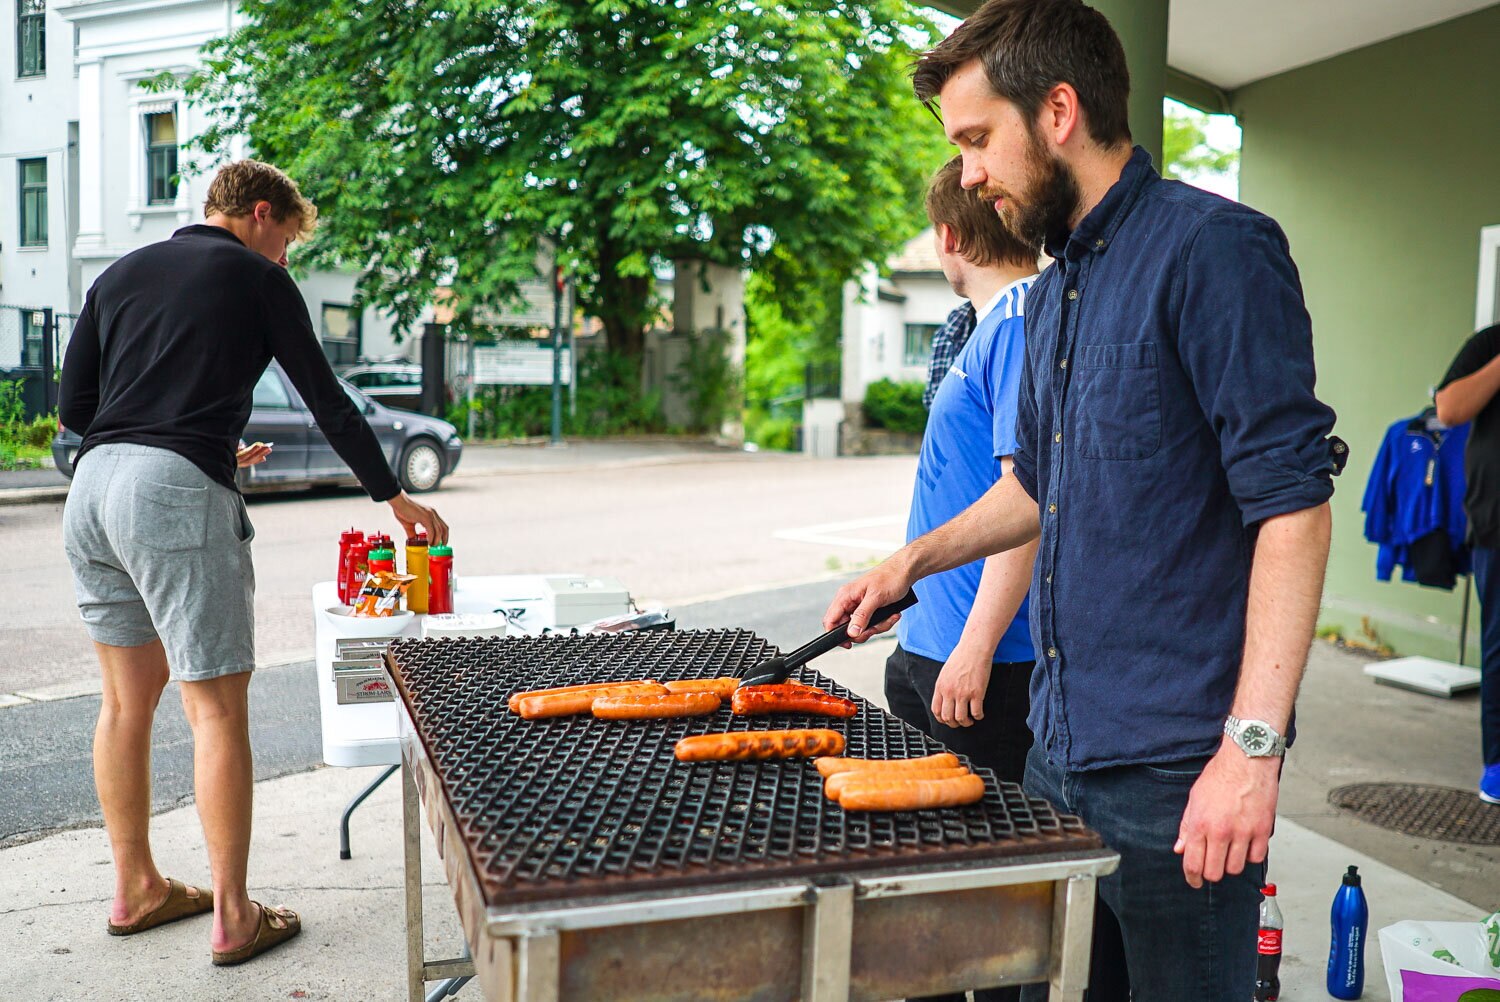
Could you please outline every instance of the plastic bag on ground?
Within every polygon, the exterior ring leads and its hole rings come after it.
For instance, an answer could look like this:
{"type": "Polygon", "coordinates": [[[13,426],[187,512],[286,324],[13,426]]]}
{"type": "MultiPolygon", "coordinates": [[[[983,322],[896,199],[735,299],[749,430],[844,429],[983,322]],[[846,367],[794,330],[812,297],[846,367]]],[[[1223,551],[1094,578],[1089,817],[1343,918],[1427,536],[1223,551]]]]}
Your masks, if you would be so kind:
{"type": "Polygon", "coordinates": [[[1489,961],[1490,927],[1500,922],[1495,915],[1484,922],[1424,922],[1407,920],[1382,928],[1378,933],[1391,1002],[1500,1002],[1500,971],[1489,961]]]}

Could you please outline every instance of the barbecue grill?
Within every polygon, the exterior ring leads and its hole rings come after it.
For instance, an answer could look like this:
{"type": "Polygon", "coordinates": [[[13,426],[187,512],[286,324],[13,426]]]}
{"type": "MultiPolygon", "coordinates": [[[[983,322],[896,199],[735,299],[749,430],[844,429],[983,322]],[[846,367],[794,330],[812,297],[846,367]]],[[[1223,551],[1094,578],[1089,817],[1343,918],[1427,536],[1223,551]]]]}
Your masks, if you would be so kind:
{"type": "Polygon", "coordinates": [[[733,675],[779,652],[748,630],[398,642],[386,654],[402,715],[410,999],[423,999],[424,981],[469,972],[464,959],[429,963],[422,952],[418,800],[424,806],[458,909],[476,975],[488,999],[524,1002],[568,1000],[875,1000],[1001,984],[1051,981],[1053,999],[1080,999],[1086,978],[1095,879],[1114,870],[1118,858],[1078,821],[981,769],[987,795],[971,807],[896,813],[847,813],[823,796],[821,778],[808,760],[683,763],[673,757],[675,741],[692,734],[817,726],[842,730],[850,757],[907,758],[943,750],[936,742],[809,668],[793,676],[860,702],[853,718],[707,716],[666,720],[604,721],[578,716],[526,722],[505,705],[515,691],[647,677],[661,681],[733,675]]]}

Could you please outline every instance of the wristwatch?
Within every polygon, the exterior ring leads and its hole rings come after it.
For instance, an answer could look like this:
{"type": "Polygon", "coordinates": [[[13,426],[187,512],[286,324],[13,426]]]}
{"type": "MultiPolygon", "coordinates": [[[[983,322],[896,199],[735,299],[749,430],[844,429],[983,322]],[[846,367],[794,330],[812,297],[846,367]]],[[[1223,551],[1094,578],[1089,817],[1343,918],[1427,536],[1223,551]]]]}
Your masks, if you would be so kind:
{"type": "Polygon", "coordinates": [[[1287,748],[1286,740],[1267,722],[1254,719],[1241,719],[1231,715],[1227,717],[1223,729],[1225,734],[1250,758],[1285,756],[1287,748]]]}

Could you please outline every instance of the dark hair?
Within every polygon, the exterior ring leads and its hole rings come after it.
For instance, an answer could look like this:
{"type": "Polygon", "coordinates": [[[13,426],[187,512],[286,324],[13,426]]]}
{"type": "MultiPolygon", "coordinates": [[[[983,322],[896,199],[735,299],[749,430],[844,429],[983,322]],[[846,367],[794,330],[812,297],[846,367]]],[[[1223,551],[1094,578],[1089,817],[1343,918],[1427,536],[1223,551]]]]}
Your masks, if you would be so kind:
{"type": "Polygon", "coordinates": [[[979,59],[994,93],[1015,104],[1031,124],[1046,94],[1058,83],[1069,83],[1077,93],[1092,139],[1106,147],[1131,139],[1128,120],[1129,71],[1121,41],[1103,14],[1077,0],[990,0],[945,39],[918,59],[913,80],[916,97],[929,107],[953,73],[973,59],[979,59]]]}
{"type": "Polygon", "coordinates": [[[933,226],[946,225],[954,232],[959,254],[974,265],[982,267],[1004,264],[1035,268],[1038,256],[1037,249],[1026,245],[1005,226],[992,204],[983,200],[975,190],[964,190],[961,184],[963,158],[955,157],[938,170],[930,180],[925,199],[925,210],[933,226]]]}

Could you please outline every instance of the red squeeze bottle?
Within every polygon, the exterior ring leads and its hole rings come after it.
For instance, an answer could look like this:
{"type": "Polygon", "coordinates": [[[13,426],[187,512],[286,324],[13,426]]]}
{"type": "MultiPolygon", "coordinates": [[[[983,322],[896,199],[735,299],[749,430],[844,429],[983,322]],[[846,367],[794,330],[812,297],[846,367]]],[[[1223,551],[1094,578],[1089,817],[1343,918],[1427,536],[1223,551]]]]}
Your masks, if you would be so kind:
{"type": "Polygon", "coordinates": [[[428,614],[447,614],[453,611],[452,571],[453,561],[451,545],[437,545],[429,548],[428,566],[430,578],[428,598],[428,614]]]}
{"type": "Polygon", "coordinates": [[[351,544],[349,555],[348,586],[346,604],[354,604],[362,588],[368,573],[368,555],[371,548],[371,540],[359,539],[351,544]]]}
{"type": "Polygon", "coordinates": [[[340,537],[339,560],[337,578],[337,592],[340,603],[350,604],[349,585],[349,554],[354,542],[363,540],[363,533],[352,528],[343,532],[340,537]]]}

